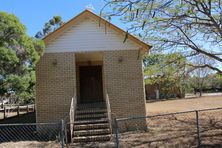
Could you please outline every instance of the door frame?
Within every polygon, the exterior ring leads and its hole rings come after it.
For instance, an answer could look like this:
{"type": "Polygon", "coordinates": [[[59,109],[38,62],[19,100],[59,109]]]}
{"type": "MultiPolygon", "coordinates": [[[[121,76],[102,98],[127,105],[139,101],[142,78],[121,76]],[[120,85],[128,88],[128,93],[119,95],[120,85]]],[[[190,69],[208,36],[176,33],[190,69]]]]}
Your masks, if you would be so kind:
{"type": "Polygon", "coordinates": [[[102,88],[103,98],[102,98],[104,102],[105,96],[104,98],[105,93],[104,82],[105,84],[104,77],[104,72],[103,61],[89,61],[91,62],[87,61],[87,62],[85,61],[83,62],[76,62],[76,83],[77,99],[77,104],[80,104],[80,67],[89,66],[101,66],[102,76],[102,88]]]}

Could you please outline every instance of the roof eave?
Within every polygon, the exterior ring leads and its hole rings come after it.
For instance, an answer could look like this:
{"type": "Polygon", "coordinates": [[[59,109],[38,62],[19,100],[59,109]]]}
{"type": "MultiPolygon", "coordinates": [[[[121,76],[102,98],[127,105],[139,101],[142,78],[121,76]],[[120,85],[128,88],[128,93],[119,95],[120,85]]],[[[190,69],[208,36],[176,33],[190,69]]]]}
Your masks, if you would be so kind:
{"type": "MultiPolygon", "coordinates": [[[[67,22],[65,23],[54,31],[50,33],[46,36],[43,38],[43,42],[44,40],[45,44],[47,44],[52,40],[55,35],[56,37],[56,34],[62,33],[62,31],[66,29],[66,27],[73,24],[73,22],[79,18],[84,14],[89,14],[90,16],[90,14],[96,18],[99,19],[100,23],[102,22],[106,24],[106,23],[110,25],[109,26],[121,33],[126,33],[125,31],[113,24],[101,17],[90,11],[86,9],[87,10],[85,10],[67,22]]],[[[135,42],[139,45],[143,47],[141,48],[146,51],[149,51],[152,47],[152,46],[140,40],[134,36],[130,34],[128,34],[129,39],[130,39],[135,42]]]]}

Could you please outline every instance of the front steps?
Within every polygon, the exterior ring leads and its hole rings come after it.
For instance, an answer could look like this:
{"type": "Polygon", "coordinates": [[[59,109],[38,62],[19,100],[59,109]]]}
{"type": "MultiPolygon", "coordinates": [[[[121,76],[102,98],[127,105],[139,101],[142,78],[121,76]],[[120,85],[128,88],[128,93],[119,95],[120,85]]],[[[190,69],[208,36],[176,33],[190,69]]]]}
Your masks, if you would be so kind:
{"type": "Polygon", "coordinates": [[[106,104],[103,102],[101,103],[85,104],[81,104],[77,106],[74,125],[74,133],[73,142],[75,143],[84,142],[101,142],[110,141],[111,135],[110,129],[109,126],[109,122],[107,114],[106,104]]]}

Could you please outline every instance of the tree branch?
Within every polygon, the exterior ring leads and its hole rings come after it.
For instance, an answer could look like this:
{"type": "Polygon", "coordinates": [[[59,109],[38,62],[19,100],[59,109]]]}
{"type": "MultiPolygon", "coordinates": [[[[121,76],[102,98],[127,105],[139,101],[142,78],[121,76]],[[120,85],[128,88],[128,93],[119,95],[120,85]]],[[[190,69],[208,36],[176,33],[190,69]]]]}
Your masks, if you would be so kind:
{"type": "Polygon", "coordinates": [[[212,66],[208,64],[200,65],[186,64],[188,65],[194,68],[194,69],[201,68],[209,68],[215,71],[217,71],[221,76],[222,74],[222,70],[221,70],[218,68],[212,66]]]}
{"type": "Polygon", "coordinates": [[[222,62],[222,59],[220,57],[216,56],[213,54],[212,54],[200,49],[188,36],[183,30],[182,28],[176,25],[172,24],[170,25],[172,25],[179,29],[181,33],[185,36],[188,41],[194,45],[191,45],[187,43],[184,43],[194,50],[203,54],[220,62],[222,62]]]}

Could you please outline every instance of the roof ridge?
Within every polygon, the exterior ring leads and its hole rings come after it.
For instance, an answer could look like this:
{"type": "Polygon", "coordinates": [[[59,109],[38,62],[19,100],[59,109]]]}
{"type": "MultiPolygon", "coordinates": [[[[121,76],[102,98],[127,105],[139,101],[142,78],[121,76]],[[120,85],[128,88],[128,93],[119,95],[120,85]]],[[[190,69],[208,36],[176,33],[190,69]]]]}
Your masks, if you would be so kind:
{"type": "MultiPolygon", "coordinates": [[[[43,38],[44,42],[47,44],[53,37],[55,35],[58,33],[58,34],[64,32],[62,31],[66,29],[66,26],[67,28],[70,24],[74,23],[75,20],[79,18],[83,15],[88,13],[88,14],[92,15],[98,19],[100,19],[100,23],[102,22],[106,24],[107,23],[108,23],[110,27],[119,32],[123,34],[126,34],[127,32],[122,29],[119,27],[110,22],[104,18],[91,11],[87,9],[85,9],[85,10],[78,14],[58,28],[43,38]]],[[[140,45],[146,50],[148,50],[153,47],[152,46],[144,42],[133,35],[128,33],[128,34],[128,38],[140,45]]]]}

